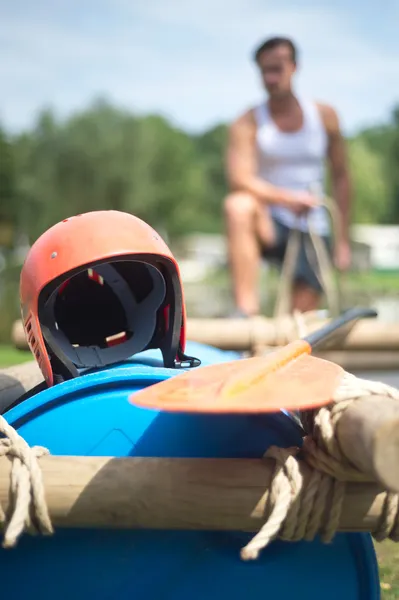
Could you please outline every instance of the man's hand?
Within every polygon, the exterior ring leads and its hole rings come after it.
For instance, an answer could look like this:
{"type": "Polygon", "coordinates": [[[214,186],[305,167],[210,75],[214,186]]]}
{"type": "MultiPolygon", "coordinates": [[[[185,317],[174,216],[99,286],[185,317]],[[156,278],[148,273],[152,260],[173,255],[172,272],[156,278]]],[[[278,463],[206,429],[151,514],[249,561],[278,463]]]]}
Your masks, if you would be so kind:
{"type": "Polygon", "coordinates": [[[334,260],[336,268],[341,271],[346,271],[350,268],[351,264],[351,248],[349,242],[341,240],[337,242],[335,250],[334,260]]]}
{"type": "Polygon", "coordinates": [[[273,185],[258,176],[258,160],[256,148],[256,121],[252,109],[240,117],[232,124],[229,130],[229,138],[226,156],[227,178],[231,191],[247,191],[266,205],[282,205],[297,214],[305,213],[320,203],[318,199],[308,192],[296,192],[273,185]]]}
{"type": "Polygon", "coordinates": [[[297,192],[288,194],[284,200],[283,205],[298,215],[304,214],[313,208],[320,205],[320,199],[317,197],[307,192],[297,192]]]}

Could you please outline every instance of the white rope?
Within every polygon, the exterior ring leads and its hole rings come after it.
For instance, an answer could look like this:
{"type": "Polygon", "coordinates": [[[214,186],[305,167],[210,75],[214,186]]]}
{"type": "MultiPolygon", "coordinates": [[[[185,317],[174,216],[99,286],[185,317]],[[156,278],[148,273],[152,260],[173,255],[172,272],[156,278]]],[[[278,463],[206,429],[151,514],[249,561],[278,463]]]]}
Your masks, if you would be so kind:
{"type": "MultiPolygon", "coordinates": [[[[340,305],[338,285],[334,280],[334,266],[323,241],[313,228],[310,218],[307,219],[309,236],[305,240],[305,252],[309,262],[325,294],[330,316],[337,316],[340,311],[340,305]]],[[[296,262],[299,256],[302,233],[299,229],[293,228],[290,232],[284,257],[273,315],[276,320],[291,313],[291,294],[294,277],[296,262]]],[[[334,243],[339,234],[340,227],[337,208],[335,203],[330,197],[325,197],[320,201],[329,214],[332,225],[334,243]]]]}
{"type": "MultiPolygon", "coordinates": [[[[350,465],[339,449],[335,436],[335,429],[340,418],[347,407],[353,402],[361,398],[376,395],[384,395],[399,401],[399,390],[383,383],[360,379],[346,372],[343,381],[333,398],[331,405],[315,411],[314,422],[314,432],[304,440],[303,449],[284,449],[273,446],[266,452],[265,457],[276,459],[276,465],[269,494],[269,517],[261,529],[241,551],[241,557],[245,560],[254,560],[265,547],[275,538],[291,541],[302,539],[310,541],[318,534],[325,543],[332,540],[339,526],[345,492],[346,481],[374,481],[371,477],[359,471],[350,465]],[[300,451],[306,461],[312,468],[311,476],[305,488],[296,457],[300,451]]],[[[388,537],[399,542],[399,494],[386,493],[384,511],[378,529],[372,534],[379,542],[388,537]]],[[[304,419],[313,413],[308,411],[301,415],[304,419]]]]}
{"type": "Polygon", "coordinates": [[[4,529],[3,548],[13,547],[25,527],[34,533],[52,534],[53,530],[47,508],[41,470],[37,459],[50,452],[47,449],[39,446],[30,447],[26,442],[6,420],[0,416],[0,433],[6,437],[0,440],[0,456],[7,456],[11,458],[12,464],[10,478],[9,507],[6,515],[0,505],[0,523],[4,529]]]}

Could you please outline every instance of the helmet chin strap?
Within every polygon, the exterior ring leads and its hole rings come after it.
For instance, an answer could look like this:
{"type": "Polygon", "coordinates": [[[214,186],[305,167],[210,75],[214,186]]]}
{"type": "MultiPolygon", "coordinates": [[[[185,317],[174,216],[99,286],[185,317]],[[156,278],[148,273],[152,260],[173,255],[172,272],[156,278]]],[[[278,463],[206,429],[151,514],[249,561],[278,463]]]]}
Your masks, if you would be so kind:
{"type": "Polygon", "coordinates": [[[181,349],[180,341],[182,325],[183,301],[182,292],[179,279],[176,273],[173,273],[171,277],[171,283],[173,290],[173,301],[169,327],[164,340],[160,346],[165,367],[170,368],[190,368],[200,366],[201,362],[198,358],[187,356],[181,349]]]}
{"type": "MultiPolygon", "coordinates": [[[[95,277],[103,280],[113,291],[124,311],[127,320],[126,333],[133,335],[127,341],[103,348],[95,345],[89,346],[74,346],[56,322],[55,309],[60,286],[53,290],[43,308],[40,315],[41,326],[53,369],[55,383],[78,377],[83,371],[120,362],[144,350],[152,339],[156,327],[157,313],[166,296],[166,284],[163,276],[156,266],[145,263],[152,280],[153,286],[151,291],[144,300],[138,302],[126,281],[111,263],[95,265],[95,277]]],[[[182,324],[183,302],[182,292],[177,274],[172,274],[171,281],[173,292],[173,299],[169,325],[163,340],[158,347],[162,353],[165,368],[185,369],[200,366],[201,360],[184,354],[180,342],[182,324]]]]}
{"type": "Polygon", "coordinates": [[[62,353],[53,336],[50,330],[47,326],[42,324],[42,333],[45,340],[53,371],[54,384],[78,377],[80,373],[76,367],[69,358],[62,353]]]}
{"type": "Polygon", "coordinates": [[[175,368],[190,368],[197,367],[201,365],[201,360],[195,357],[192,357],[187,355],[179,348],[177,356],[177,359],[175,359],[175,368]]]}
{"type": "Polygon", "coordinates": [[[166,286],[163,276],[155,266],[145,264],[151,276],[153,286],[151,291],[141,302],[137,301],[125,280],[111,264],[104,264],[96,266],[96,271],[111,288],[123,308],[127,321],[127,331],[131,336],[128,340],[117,345],[111,345],[104,348],[96,346],[73,346],[65,333],[57,326],[55,318],[55,305],[59,288],[53,291],[40,315],[44,338],[50,348],[56,372],[60,373],[64,378],[76,377],[79,373],[78,368],[88,368],[101,367],[119,362],[142,351],[152,338],[156,325],[156,314],[164,299],[166,291],[166,286]]]}

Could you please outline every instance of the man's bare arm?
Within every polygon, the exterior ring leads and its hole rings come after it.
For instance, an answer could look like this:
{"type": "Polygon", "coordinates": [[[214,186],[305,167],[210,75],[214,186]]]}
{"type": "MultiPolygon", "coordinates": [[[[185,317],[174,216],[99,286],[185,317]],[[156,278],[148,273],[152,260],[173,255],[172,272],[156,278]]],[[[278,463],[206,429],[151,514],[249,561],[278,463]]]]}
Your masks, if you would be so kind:
{"type": "Polygon", "coordinates": [[[256,127],[252,111],[248,111],[233,123],[230,128],[229,133],[226,162],[227,174],[227,180],[232,191],[245,191],[252,194],[265,204],[285,204],[290,201],[292,194],[285,190],[278,188],[263,180],[257,176],[257,167],[256,144],[255,138],[256,132],[256,127]]]}
{"type": "Polygon", "coordinates": [[[338,116],[332,107],[325,105],[320,105],[320,110],[326,129],[329,141],[328,152],[328,157],[334,198],[336,199],[340,211],[341,219],[341,242],[349,243],[350,235],[351,201],[352,193],[346,149],[346,144],[341,132],[338,116]]]}
{"type": "Polygon", "coordinates": [[[228,183],[232,191],[245,191],[251,193],[264,204],[275,204],[282,205],[298,213],[315,206],[318,202],[317,198],[305,192],[295,193],[289,190],[277,187],[257,176],[256,135],[256,127],[253,112],[248,111],[230,126],[226,162],[228,183]]]}

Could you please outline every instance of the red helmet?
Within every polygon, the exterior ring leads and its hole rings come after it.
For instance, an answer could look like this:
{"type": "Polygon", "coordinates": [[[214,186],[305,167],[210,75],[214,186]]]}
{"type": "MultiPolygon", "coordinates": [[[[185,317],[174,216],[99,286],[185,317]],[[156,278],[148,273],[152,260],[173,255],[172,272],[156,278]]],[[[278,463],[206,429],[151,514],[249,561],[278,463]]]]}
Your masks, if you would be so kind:
{"type": "Polygon", "coordinates": [[[22,318],[27,340],[48,385],[79,375],[79,369],[88,369],[118,362],[146,349],[157,348],[161,350],[165,367],[198,366],[200,360],[184,355],[186,318],[182,285],[178,265],[169,248],[153,228],[131,214],[111,210],[91,212],[66,219],[47,230],[32,246],[23,265],[20,281],[20,294],[22,318]]]}

